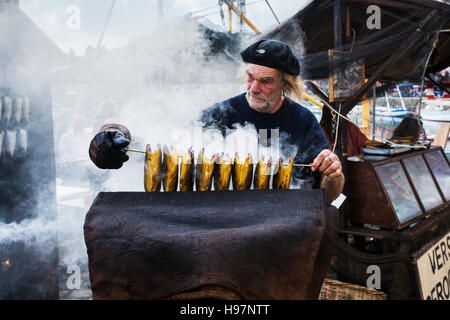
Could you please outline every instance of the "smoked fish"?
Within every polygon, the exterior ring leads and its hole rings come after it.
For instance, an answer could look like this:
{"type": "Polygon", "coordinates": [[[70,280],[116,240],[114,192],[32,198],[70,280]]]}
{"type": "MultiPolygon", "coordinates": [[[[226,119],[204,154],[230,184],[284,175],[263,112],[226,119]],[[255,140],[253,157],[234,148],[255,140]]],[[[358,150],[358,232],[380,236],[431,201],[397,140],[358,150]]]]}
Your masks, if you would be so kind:
{"type": "Polygon", "coordinates": [[[275,169],[276,172],[273,177],[272,188],[275,189],[289,189],[290,185],[291,176],[293,168],[293,158],[291,157],[287,166],[283,166],[283,160],[281,157],[275,169]]]}
{"type": "Polygon", "coordinates": [[[246,190],[250,189],[252,181],[253,173],[253,167],[252,158],[249,153],[247,157],[244,162],[240,161],[238,153],[236,153],[232,170],[233,190],[246,190]]]}
{"type": "Polygon", "coordinates": [[[161,147],[158,143],[157,148],[153,153],[149,144],[147,144],[146,149],[145,159],[144,176],[144,187],[146,192],[159,192],[161,188],[161,177],[160,173],[161,167],[161,160],[162,156],[161,147]]]}
{"type": "Polygon", "coordinates": [[[203,149],[199,154],[197,163],[196,168],[195,178],[196,187],[196,191],[207,191],[211,190],[213,173],[214,169],[215,161],[216,157],[215,153],[209,160],[205,155],[203,149]]]}
{"type": "Polygon", "coordinates": [[[180,191],[183,192],[193,191],[194,179],[194,155],[191,147],[182,157],[180,165],[180,191]]]}
{"type": "Polygon", "coordinates": [[[264,162],[264,157],[262,157],[258,162],[255,170],[254,177],[254,189],[269,189],[269,184],[271,176],[271,168],[272,160],[270,157],[266,165],[264,162]]]}
{"type": "Polygon", "coordinates": [[[229,190],[229,188],[231,177],[232,165],[232,161],[231,157],[228,157],[228,159],[224,161],[223,156],[224,155],[220,155],[217,159],[215,164],[214,175],[214,190],[229,190]]]}

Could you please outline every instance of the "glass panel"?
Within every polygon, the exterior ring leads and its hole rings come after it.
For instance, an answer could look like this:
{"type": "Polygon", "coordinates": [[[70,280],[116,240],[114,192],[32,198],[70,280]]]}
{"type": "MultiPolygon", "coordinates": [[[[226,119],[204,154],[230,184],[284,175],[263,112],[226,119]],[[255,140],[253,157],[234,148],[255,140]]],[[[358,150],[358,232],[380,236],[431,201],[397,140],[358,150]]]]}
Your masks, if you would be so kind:
{"type": "Polygon", "coordinates": [[[444,195],[446,201],[450,201],[450,168],[443,154],[440,150],[435,151],[437,152],[432,152],[424,154],[425,158],[429,165],[440,187],[440,188],[444,195]]]}
{"type": "Polygon", "coordinates": [[[420,198],[424,206],[425,210],[430,210],[442,204],[443,202],[438,190],[428,169],[424,160],[421,155],[420,155],[404,159],[403,161],[420,198]]]}
{"type": "Polygon", "coordinates": [[[383,184],[387,192],[400,224],[402,224],[418,216],[422,215],[422,212],[409,183],[401,165],[399,161],[387,164],[376,167],[383,184]]]}

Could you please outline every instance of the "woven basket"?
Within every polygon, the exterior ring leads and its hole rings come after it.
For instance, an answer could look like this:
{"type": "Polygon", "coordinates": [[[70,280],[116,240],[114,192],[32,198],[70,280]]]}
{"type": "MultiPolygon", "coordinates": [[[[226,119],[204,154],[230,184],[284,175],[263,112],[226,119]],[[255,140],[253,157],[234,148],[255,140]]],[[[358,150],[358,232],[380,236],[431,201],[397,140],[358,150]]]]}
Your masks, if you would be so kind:
{"type": "Polygon", "coordinates": [[[387,300],[388,296],[386,293],[372,289],[367,288],[362,286],[346,283],[331,279],[325,278],[319,296],[319,300],[387,300]]]}

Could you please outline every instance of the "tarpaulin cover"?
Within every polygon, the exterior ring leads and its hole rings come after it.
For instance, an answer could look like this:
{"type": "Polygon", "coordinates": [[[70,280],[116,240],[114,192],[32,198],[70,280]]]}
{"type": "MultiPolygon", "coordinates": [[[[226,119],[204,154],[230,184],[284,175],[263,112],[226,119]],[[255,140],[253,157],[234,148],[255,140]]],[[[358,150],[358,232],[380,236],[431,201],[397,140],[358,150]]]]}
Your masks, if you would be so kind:
{"type": "Polygon", "coordinates": [[[222,288],[214,293],[205,291],[202,298],[237,299],[317,299],[329,265],[337,232],[338,217],[336,207],[326,206],[325,191],[318,190],[261,190],[155,193],[133,192],[100,192],[87,214],[84,229],[89,259],[89,269],[93,299],[169,299],[184,293],[201,292],[202,288],[222,288]]]}

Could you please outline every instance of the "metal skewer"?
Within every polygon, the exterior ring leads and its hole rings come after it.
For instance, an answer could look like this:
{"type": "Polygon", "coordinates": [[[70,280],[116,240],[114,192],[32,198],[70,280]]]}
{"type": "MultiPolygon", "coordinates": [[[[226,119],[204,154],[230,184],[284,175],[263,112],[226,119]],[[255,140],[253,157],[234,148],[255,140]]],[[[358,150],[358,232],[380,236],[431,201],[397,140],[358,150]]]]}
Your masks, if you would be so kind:
{"type": "Polygon", "coordinates": [[[125,151],[129,152],[127,151],[132,152],[141,153],[145,154],[146,152],[145,151],[130,149],[125,149],[125,151]]]}
{"type": "MultiPolygon", "coordinates": [[[[125,151],[130,152],[142,153],[144,154],[147,152],[145,151],[138,150],[132,149],[125,149],[125,151]]],[[[312,164],[295,164],[294,162],[293,166],[298,167],[312,167],[312,164]]],[[[182,156],[179,156],[179,158],[182,158],[182,156]]],[[[256,164],[258,163],[253,163],[256,164]]]]}

